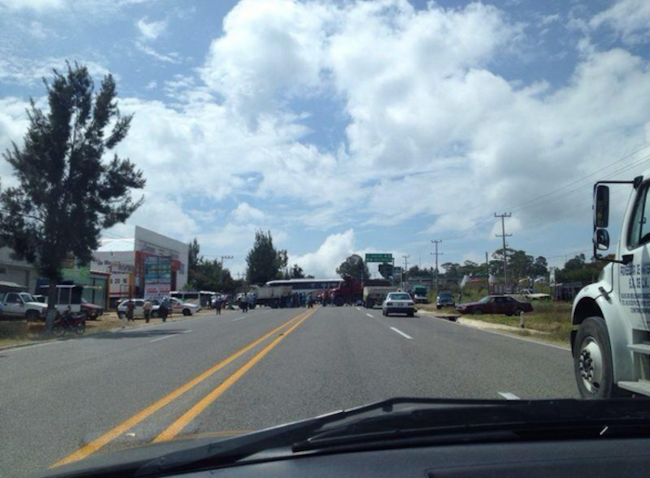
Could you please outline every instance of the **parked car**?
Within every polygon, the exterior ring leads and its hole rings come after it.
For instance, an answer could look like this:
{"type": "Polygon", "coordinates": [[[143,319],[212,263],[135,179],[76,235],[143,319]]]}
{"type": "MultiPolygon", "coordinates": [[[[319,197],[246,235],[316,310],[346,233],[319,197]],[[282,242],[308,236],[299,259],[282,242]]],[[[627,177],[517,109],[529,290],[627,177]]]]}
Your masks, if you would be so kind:
{"type": "Polygon", "coordinates": [[[413,317],[415,312],[415,307],[414,302],[409,294],[405,292],[391,292],[386,297],[382,305],[382,313],[384,316],[388,316],[392,313],[398,313],[405,314],[410,317],[413,317]]]}
{"type": "Polygon", "coordinates": [[[200,310],[200,307],[195,304],[187,302],[183,302],[175,298],[171,298],[172,312],[175,313],[181,313],[185,316],[190,316],[194,314],[200,310]]]}
{"type": "Polygon", "coordinates": [[[455,307],[455,301],[451,292],[440,292],[436,298],[436,304],[437,310],[447,306],[455,307]]]}
{"type": "Polygon", "coordinates": [[[522,312],[532,312],[533,308],[531,304],[527,302],[520,301],[510,296],[502,295],[491,295],[483,298],[477,302],[459,304],[455,309],[462,314],[504,314],[508,316],[514,315],[518,315],[522,312]]]}
{"type": "MultiPolygon", "coordinates": [[[[134,319],[144,318],[144,310],[143,308],[145,300],[143,299],[125,299],[119,303],[117,309],[119,318],[123,318],[121,317],[126,314],[127,310],[127,304],[129,301],[133,301],[135,306],[134,311],[134,319]]],[[[158,310],[160,306],[158,302],[154,300],[152,303],[152,317],[158,316],[158,310]]]]}
{"type": "Polygon", "coordinates": [[[99,316],[103,315],[104,311],[102,307],[95,304],[89,302],[82,298],[81,301],[81,310],[86,312],[87,316],[89,320],[97,320],[99,316]]]}

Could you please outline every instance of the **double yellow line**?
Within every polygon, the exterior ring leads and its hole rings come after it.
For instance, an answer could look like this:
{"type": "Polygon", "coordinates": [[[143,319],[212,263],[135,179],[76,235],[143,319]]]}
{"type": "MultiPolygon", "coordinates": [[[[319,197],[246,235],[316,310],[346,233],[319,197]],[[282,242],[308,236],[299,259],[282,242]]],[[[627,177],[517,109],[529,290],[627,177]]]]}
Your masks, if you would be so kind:
{"type": "Polygon", "coordinates": [[[91,442],[54,464],[51,468],[57,467],[83,459],[94,453],[153,414],[178,398],[269,338],[287,328],[265,347],[229,377],[173,423],[152,441],[157,442],[172,439],[187,425],[234,384],[287,336],[312,315],[318,309],[314,309],[298,315],[249,344],[180,387],[137,413],[91,442]]]}

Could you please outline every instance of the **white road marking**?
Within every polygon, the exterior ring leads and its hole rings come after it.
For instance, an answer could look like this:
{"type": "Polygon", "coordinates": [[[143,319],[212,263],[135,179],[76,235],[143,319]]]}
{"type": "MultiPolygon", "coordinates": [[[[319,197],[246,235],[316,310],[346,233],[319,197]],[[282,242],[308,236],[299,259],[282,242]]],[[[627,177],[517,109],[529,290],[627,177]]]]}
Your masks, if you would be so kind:
{"type": "Polygon", "coordinates": [[[183,334],[190,333],[193,331],[190,329],[186,330],[185,330],[181,332],[183,334]]]}
{"type": "Polygon", "coordinates": [[[245,315],[243,316],[242,316],[238,318],[232,320],[232,322],[238,321],[246,318],[247,316],[245,315]]]}
{"type": "Polygon", "coordinates": [[[39,347],[48,346],[56,344],[64,343],[64,341],[60,341],[50,341],[42,343],[32,344],[23,346],[13,347],[8,347],[5,349],[0,349],[0,353],[11,353],[23,350],[31,349],[39,347]]]}
{"type": "Polygon", "coordinates": [[[507,400],[520,400],[520,397],[509,392],[498,392],[499,396],[500,395],[507,400]]]}
{"type": "Polygon", "coordinates": [[[358,307],[356,307],[356,310],[360,311],[362,310],[358,307]]]}
{"type": "Polygon", "coordinates": [[[152,343],[163,340],[176,336],[174,335],[169,335],[161,337],[151,340],[150,343],[152,343]]]}
{"type": "Polygon", "coordinates": [[[375,317],[369,313],[366,313],[367,316],[373,318],[375,317]]]}
{"type": "Polygon", "coordinates": [[[410,336],[406,334],[398,329],[394,327],[390,327],[393,331],[405,337],[407,339],[412,340],[414,339],[410,336]]]}

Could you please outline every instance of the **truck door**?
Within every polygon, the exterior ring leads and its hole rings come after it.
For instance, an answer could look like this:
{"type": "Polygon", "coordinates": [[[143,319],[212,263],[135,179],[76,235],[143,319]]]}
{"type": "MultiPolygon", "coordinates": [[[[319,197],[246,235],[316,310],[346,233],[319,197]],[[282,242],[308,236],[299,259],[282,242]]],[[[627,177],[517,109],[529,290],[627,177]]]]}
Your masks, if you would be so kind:
{"type": "Polygon", "coordinates": [[[25,305],[18,293],[12,292],[6,294],[3,310],[3,314],[13,317],[21,317],[25,315],[25,305]]]}
{"type": "Polygon", "coordinates": [[[613,264],[614,275],[618,277],[621,296],[621,303],[623,308],[632,320],[633,326],[642,329],[647,329],[650,322],[650,256],[649,252],[650,242],[650,196],[648,192],[650,188],[650,183],[646,183],[641,186],[636,198],[631,220],[628,226],[627,236],[624,243],[620,245],[621,255],[632,254],[632,261],[629,265],[613,264]]]}

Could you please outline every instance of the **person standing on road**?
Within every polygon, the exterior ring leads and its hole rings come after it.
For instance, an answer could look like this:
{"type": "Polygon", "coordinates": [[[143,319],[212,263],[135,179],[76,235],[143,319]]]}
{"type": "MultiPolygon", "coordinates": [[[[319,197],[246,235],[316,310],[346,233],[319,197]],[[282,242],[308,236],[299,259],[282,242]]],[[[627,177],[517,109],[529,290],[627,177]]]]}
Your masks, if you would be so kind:
{"type": "Polygon", "coordinates": [[[127,304],[126,305],[127,310],[126,312],[127,320],[131,322],[135,321],[134,320],[134,316],[135,304],[133,300],[129,300],[127,304]]]}
{"type": "Polygon", "coordinates": [[[151,322],[150,321],[152,310],[152,306],[153,308],[152,302],[148,299],[144,301],[143,309],[145,321],[147,323],[151,322]]]}
{"type": "Polygon", "coordinates": [[[313,308],[314,302],[314,300],[312,295],[311,292],[308,296],[307,303],[309,309],[313,308]]]}
{"type": "Polygon", "coordinates": [[[223,302],[221,297],[216,298],[216,299],[214,303],[216,311],[216,315],[221,315],[221,311],[223,303],[223,302]]]}
{"type": "Polygon", "coordinates": [[[249,304],[248,303],[248,297],[246,293],[245,293],[241,300],[242,307],[242,311],[245,313],[247,313],[249,304]]]}
{"type": "Polygon", "coordinates": [[[159,311],[160,316],[162,319],[163,323],[166,322],[169,311],[170,303],[169,298],[165,297],[162,302],[160,306],[159,311]]]}

